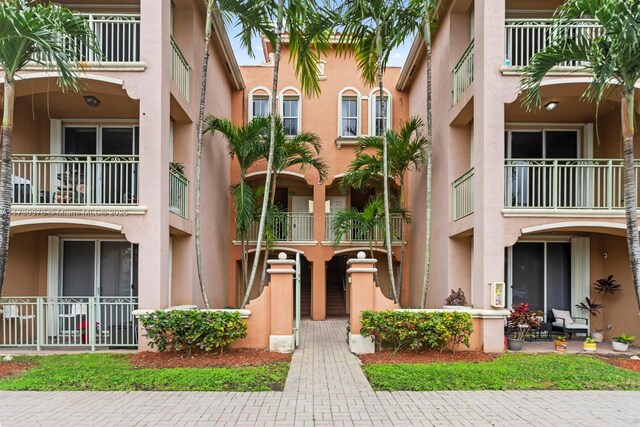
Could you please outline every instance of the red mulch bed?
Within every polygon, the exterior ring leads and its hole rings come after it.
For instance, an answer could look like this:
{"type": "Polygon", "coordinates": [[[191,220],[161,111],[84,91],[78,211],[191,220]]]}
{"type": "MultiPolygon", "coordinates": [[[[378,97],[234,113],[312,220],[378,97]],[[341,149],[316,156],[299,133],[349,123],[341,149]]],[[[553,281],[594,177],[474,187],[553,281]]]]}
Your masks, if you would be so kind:
{"type": "Polygon", "coordinates": [[[495,354],[473,351],[458,351],[454,353],[447,351],[440,352],[436,351],[416,352],[406,351],[395,354],[391,351],[384,351],[380,353],[359,355],[359,357],[364,364],[389,364],[406,363],[410,364],[425,363],[471,362],[484,362],[491,361],[497,358],[499,354],[495,354]]]}
{"type": "Polygon", "coordinates": [[[141,368],[200,368],[223,367],[237,367],[260,366],[282,362],[290,362],[291,356],[287,354],[275,353],[261,350],[245,349],[230,349],[221,354],[201,353],[194,353],[190,354],[170,352],[140,352],[130,356],[130,361],[134,367],[141,368]]]}
{"type": "Polygon", "coordinates": [[[605,356],[604,360],[609,363],[620,368],[621,368],[637,372],[640,372],[640,360],[634,360],[622,358],[606,357],[605,356]]]}
{"type": "Polygon", "coordinates": [[[29,368],[31,364],[20,362],[16,362],[10,361],[12,362],[0,362],[0,378],[4,378],[21,374],[29,368]]]}

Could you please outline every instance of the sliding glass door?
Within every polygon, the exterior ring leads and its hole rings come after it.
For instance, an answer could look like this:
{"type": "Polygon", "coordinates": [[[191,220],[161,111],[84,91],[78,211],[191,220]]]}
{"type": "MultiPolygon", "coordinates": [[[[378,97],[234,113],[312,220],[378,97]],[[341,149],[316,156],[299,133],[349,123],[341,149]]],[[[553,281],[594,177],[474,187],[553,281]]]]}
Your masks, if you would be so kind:
{"type": "Polygon", "coordinates": [[[522,303],[528,303],[531,309],[543,311],[546,315],[548,311],[554,308],[558,309],[569,310],[571,305],[571,242],[519,242],[507,250],[507,276],[509,284],[508,297],[511,305],[518,305],[522,303]]]}

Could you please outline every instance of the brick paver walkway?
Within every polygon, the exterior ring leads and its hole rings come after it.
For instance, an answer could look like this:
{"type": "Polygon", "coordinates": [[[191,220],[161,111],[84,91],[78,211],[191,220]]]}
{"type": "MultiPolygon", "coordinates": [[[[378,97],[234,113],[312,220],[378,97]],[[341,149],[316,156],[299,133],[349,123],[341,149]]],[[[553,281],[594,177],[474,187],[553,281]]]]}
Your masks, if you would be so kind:
{"type": "Polygon", "coordinates": [[[346,341],[346,321],[330,320],[325,322],[304,321],[301,347],[295,352],[284,392],[241,393],[171,392],[46,392],[0,392],[0,426],[35,425],[147,425],[152,426],[227,425],[231,426],[294,425],[338,426],[343,425],[452,425],[507,426],[524,425],[547,426],[575,426],[596,425],[617,426],[640,425],[640,392],[519,391],[499,392],[373,392],[359,366],[358,359],[349,353],[346,341]]]}

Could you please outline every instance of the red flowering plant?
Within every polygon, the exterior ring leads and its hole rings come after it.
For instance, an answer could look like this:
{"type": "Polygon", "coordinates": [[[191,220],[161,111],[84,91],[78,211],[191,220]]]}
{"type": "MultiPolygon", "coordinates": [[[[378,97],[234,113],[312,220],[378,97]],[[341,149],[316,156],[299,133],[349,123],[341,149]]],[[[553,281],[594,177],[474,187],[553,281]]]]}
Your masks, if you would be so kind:
{"type": "Polygon", "coordinates": [[[521,304],[512,306],[512,310],[507,320],[507,324],[510,334],[510,339],[520,340],[524,340],[530,330],[539,327],[541,312],[531,310],[526,302],[521,304]]]}

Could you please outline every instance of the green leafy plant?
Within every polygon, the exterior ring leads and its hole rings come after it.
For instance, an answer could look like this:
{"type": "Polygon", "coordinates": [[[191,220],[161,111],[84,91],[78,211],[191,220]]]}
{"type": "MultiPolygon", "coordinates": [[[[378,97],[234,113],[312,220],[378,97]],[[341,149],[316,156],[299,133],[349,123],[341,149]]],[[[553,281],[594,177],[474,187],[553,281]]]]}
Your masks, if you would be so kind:
{"type": "Polygon", "coordinates": [[[373,311],[363,311],[362,316],[362,325],[361,334],[366,337],[372,337],[380,351],[383,347],[391,347],[394,353],[409,348],[414,350],[435,349],[443,350],[449,346],[455,351],[456,347],[460,344],[470,345],[470,337],[473,330],[473,323],[471,314],[451,311],[446,312],[373,311]]]}
{"type": "Polygon", "coordinates": [[[596,289],[598,293],[610,294],[612,295],[616,293],[621,290],[621,284],[616,283],[615,278],[614,280],[613,275],[609,275],[608,277],[597,280],[594,284],[594,288],[596,289]]]}
{"type": "Polygon", "coordinates": [[[593,338],[589,337],[587,337],[584,342],[584,343],[589,344],[595,344],[596,342],[593,338]]]}
{"type": "Polygon", "coordinates": [[[536,328],[541,324],[539,319],[540,313],[530,309],[528,303],[521,303],[520,305],[512,307],[511,313],[507,319],[507,322],[511,339],[519,340],[523,340],[527,335],[531,329],[536,328]]]}
{"type": "Polygon", "coordinates": [[[567,336],[565,335],[561,335],[557,336],[557,337],[555,341],[562,342],[567,342],[567,336]]]}
{"type": "Polygon", "coordinates": [[[141,317],[140,321],[145,329],[145,335],[149,340],[150,347],[156,347],[160,351],[173,351],[190,353],[194,351],[222,352],[232,343],[247,336],[247,325],[240,317],[239,313],[234,311],[171,310],[173,311],[165,311],[160,310],[141,317]]]}
{"type": "Polygon", "coordinates": [[[635,340],[635,336],[630,336],[623,333],[618,336],[613,338],[613,342],[614,341],[624,344],[628,344],[628,345],[632,344],[635,340]]]}
{"type": "Polygon", "coordinates": [[[451,290],[451,294],[446,298],[445,303],[446,305],[451,306],[465,306],[467,305],[467,301],[464,292],[460,287],[457,291],[451,290]]]}

